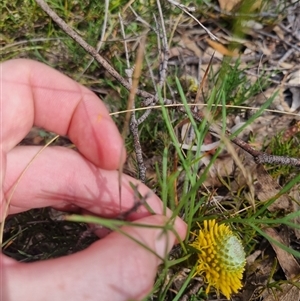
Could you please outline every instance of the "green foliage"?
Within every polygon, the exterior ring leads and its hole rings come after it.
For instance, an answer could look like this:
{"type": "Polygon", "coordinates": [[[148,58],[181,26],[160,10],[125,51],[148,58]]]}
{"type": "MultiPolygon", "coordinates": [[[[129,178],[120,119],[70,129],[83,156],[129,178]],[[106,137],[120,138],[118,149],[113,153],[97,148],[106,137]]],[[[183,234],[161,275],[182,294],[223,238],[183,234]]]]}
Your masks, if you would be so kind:
{"type": "MultiPolygon", "coordinates": [[[[300,137],[299,133],[295,135],[293,135],[287,139],[286,139],[283,131],[273,137],[269,145],[268,146],[267,151],[269,150],[272,154],[280,156],[284,156],[296,158],[300,157],[299,141],[300,137]]],[[[280,183],[285,183],[291,180],[297,173],[297,169],[292,166],[269,166],[269,171],[272,175],[272,176],[276,178],[280,178],[280,183]]]]}

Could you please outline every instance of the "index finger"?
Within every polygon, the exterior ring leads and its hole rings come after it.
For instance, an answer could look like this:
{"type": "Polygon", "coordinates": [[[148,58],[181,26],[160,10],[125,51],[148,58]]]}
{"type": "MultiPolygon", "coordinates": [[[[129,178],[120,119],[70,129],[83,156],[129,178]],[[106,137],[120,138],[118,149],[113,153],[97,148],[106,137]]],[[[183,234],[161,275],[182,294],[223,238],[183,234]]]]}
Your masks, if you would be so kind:
{"type": "Polygon", "coordinates": [[[13,148],[30,130],[33,125],[38,126],[61,135],[67,135],[85,157],[98,166],[107,169],[116,169],[125,157],[122,139],[105,106],[95,94],[66,76],[43,64],[33,61],[21,59],[7,61],[1,64],[1,100],[1,140],[2,148],[6,153],[13,148]]]}

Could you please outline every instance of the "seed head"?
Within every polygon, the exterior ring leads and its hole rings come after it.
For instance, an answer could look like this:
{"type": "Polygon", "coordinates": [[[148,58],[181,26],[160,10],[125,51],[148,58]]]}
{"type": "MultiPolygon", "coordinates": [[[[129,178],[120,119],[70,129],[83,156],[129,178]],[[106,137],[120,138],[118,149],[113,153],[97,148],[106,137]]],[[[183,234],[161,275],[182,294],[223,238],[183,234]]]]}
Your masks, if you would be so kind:
{"type": "Polygon", "coordinates": [[[197,254],[198,256],[196,272],[194,276],[197,274],[203,275],[208,285],[206,291],[207,294],[210,290],[211,286],[215,287],[219,294],[219,290],[228,300],[232,293],[237,293],[242,286],[241,281],[246,261],[245,258],[245,253],[241,242],[239,238],[233,234],[229,227],[223,224],[218,225],[215,220],[205,221],[204,222],[204,228],[200,230],[195,240],[191,245],[194,248],[198,250],[197,254]]]}

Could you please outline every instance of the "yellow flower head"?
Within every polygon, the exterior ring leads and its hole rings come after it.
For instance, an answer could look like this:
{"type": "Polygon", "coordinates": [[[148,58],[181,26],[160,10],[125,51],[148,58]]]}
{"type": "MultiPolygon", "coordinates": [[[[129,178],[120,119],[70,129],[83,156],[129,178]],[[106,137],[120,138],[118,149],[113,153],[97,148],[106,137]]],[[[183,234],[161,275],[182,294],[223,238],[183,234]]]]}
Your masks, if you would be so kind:
{"type": "Polygon", "coordinates": [[[245,258],[245,253],[241,241],[232,232],[229,227],[223,224],[218,225],[215,220],[206,221],[205,219],[203,229],[199,231],[199,234],[191,245],[195,249],[199,250],[198,254],[197,269],[195,274],[202,274],[208,284],[206,291],[208,293],[211,286],[215,287],[218,293],[221,292],[228,300],[232,293],[236,293],[242,286],[241,281],[246,261],[245,258]]]}

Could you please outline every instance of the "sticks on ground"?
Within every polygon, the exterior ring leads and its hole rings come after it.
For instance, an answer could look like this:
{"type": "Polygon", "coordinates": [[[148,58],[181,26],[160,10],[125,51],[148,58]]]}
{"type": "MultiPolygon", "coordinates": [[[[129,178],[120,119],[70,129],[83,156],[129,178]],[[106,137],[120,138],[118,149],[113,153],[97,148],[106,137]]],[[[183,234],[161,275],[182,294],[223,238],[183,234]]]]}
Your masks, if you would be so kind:
{"type": "MultiPolygon", "coordinates": [[[[231,135],[232,135],[227,129],[225,132],[227,138],[252,156],[257,164],[263,164],[286,165],[294,166],[296,167],[300,167],[300,159],[287,157],[283,156],[278,156],[272,155],[259,151],[256,150],[249,145],[249,144],[242,140],[236,137],[232,138],[231,135]]],[[[221,132],[221,128],[218,129],[215,125],[214,128],[210,127],[209,130],[210,133],[215,134],[219,136],[221,132]]],[[[199,115],[201,114],[194,113],[192,110],[191,112],[195,120],[202,122],[203,118],[204,117],[199,115]]]]}
{"type": "MultiPolygon", "coordinates": [[[[121,76],[102,56],[97,53],[96,49],[95,49],[87,43],[73,30],[54,12],[51,9],[45,2],[44,0],[36,0],[39,6],[52,18],[55,23],[61,27],[63,31],[67,34],[73,39],[84,49],[100,64],[122,85],[129,91],[132,89],[132,85],[121,76]]],[[[232,139],[230,131],[225,131],[226,138],[227,138],[247,152],[252,155],[256,163],[264,164],[265,163],[283,165],[289,165],[293,166],[300,167],[300,159],[281,156],[276,156],[261,152],[254,149],[247,143],[240,139],[236,137],[232,139]]],[[[136,88],[136,95],[144,98],[143,105],[154,105],[157,101],[157,96],[142,90],[136,88]]],[[[221,133],[221,129],[217,130],[215,126],[213,127],[209,126],[209,131],[213,134],[218,135],[221,133]]],[[[192,112],[194,119],[202,123],[203,118],[199,114],[192,112]]],[[[136,131],[136,128],[132,127],[132,130],[136,131]]],[[[168,101],[172,104],[172,100],[165,100],[168,101]]],[[[178,110],[182,112],[182,108],[178,110]]]]}

